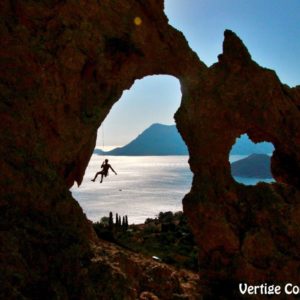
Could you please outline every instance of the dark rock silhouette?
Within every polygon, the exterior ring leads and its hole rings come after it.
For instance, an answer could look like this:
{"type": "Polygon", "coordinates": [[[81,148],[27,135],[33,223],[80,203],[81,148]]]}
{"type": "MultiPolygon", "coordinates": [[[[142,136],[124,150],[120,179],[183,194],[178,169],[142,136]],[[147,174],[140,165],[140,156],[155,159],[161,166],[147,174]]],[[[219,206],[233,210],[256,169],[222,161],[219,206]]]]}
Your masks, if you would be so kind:
{"type": "MultiPolygon", "coordinates": [[[[25,298],[30,299],[112,299],[138,299],[136,284],[140,268],[134,268],[134,263],[126,263],[128,275],[115,273],[114,262],[106,259],[95,247],[101,248],[90,223],[68,189],[76,182],[80,184],[95,145],[97,129],[125,89],[130,88],[136,79],[155,74],[166,74],[174,76],[181,82],[182,104],[175,115],[176,125],[189,150],[189,163],[194,175],[192,190],[183,200],[183,206],[199,248],[201,290],[206,299],[238,299],[236,282],[298,282],[300,275],[299,253],[300,249],[300,194],[300,141],[300,87],[290,88],[280,82],[275,72],[261,67],[253,61],[242,41],[230,30],[225,31],[223,50],[217,63],[208,68],[189,47],[182,33],[171,27],[163,11],[163,0],[85,1],[4,1],[0,5],[1,62],[0,75],[0,170],[1,241],[0,246],[0,298],[7,299],[25,298]],[[247,187],[237,184],[231,177],[228,156],[235,139],[245,132],[254,142],[271,141],[275,148],[271,163],[272,173],[278,183],[247,187]],[[133,22],[138,15],[140,22],[133,22]]],[[[147,292],[155,294],[155,289],[164,289],[172,273],[151,269],[153,281],[147,292]]]]}
{"type": "Polygon", "coordinates": [[[264,154],[253,154],[245,158],[232,163],[231,166],[231,171],[233,176],[241,177],[254,178],[259,178],[263,179],[272,178],[272,175],[270,169],[271,165],[270,162],[271,160],[269,156],[264,154]]]}

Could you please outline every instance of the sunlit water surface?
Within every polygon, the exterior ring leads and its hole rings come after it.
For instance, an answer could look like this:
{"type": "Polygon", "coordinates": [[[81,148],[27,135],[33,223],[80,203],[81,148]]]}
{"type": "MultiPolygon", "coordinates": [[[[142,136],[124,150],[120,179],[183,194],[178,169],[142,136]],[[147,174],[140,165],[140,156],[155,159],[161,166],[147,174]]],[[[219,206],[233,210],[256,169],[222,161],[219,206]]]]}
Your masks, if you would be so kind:
{"type": "MultiPolygon", "coordinates": [[[[118,175],[110,171],[109,176],[104,179],[103,183],[99,184],[100,178],[98,177],[95,183],[91,181],[95,173],[100,170],[104,156],[93,155],[87,169],[82,183],[80,187],[72,187],[71,191],[74,197],[79,203],[90,220],[94,221],[98,221],[104,216],[108,216],[109,212],[118,213],[122,215],[128,215],[129,223],[143,223],[146,218],[157,216],[160,211],[177,211],[182,210],[182,200],[185,194],[189,192],[192,180],[192,174],[189,168],[188,161],[188,156],[118,156],[106,157],[118,175]]],[[[239,182],[252,185],[256,183],[262,179],[248,178],[235,178],[239,182]]],[[[231,163],[246,156],[231,155],[230,159],[231,163]]]]}

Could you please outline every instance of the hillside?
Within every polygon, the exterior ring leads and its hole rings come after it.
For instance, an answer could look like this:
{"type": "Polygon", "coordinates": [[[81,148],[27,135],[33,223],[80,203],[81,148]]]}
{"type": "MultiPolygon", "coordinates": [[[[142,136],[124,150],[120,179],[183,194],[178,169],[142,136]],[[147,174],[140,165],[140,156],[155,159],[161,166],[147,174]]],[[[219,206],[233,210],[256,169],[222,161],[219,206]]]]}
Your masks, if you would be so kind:
{"type": "Polygon", "coordinates": [[[245,158],[232,163],[231,165],[231,169],[232,175],[237,177],[260,178],[272,178],[272,174],[270,168],[270,158],[268,155],[262,154],[253,154],[245,158]]]}
{"type": "MultiPolygon", "coordinates": [[[[156,123],[152,125],[145,130],[132,141],[126,145],[106,152],[96,148],[93,153],[100,155],[111,155],[138,156],[183,155],[188,155],[188,151],[186,146],[177,130],[176,125],[165,125],[156,123]]],[[[230,153],[236,155],[249,155],[253,153],[264,154],[268,154],[273,152],[274,148],[271,144],[266,142],[255,144],[251,141],[247,135],[243,135],[239,138],[238,138],[230,153]]]]}
{"type": "Polygon", "coordinates": [[[137,225],[133,224],[128,226],[128,224],[124,226],[124,218],[122,223],[116,224],[112,217],[110,222],[108,217],[101,218],[101,221],[93,224],[97,234],[100,238],[116,244],[124,248],[149,257],[154,257],[159,261],[172,265],[180,269],[187,269],[191,271],[198,271],[197,249],[194,238],[189,226],[185,215],[181,211],[174,213],[169,211],[167,212],[160,212],[157,217],[153,219],[149,218],[142,224],[137,225]]]}
{"type": "MultiPolygon", "coordinates": [[[[97,295],[94,299],[104,300],[117,299],[146,299],[150,300],[161,299],[201,299],[201,292],[200,287],[202,283],[198,274],[191,270],[179,268],[155,259],[149,255],[145,255],[139,252],[132,251],[116,244],[100,239],[98,244],[93,247],[94,256],[93,261],[94,266],[91,272],[91,276],[97,289],[97,295]]],[[[80,299],[92,299],[83,297],[80,299]]]]}

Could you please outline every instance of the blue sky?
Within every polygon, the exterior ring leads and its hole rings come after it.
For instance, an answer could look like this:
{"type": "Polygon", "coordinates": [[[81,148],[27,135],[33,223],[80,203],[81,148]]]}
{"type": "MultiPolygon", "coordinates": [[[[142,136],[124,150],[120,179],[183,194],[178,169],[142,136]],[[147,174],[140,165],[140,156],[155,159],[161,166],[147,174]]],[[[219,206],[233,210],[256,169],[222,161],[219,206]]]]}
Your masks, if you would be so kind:
{"type": "MultiPolygon", "coordinates": [[[[192,49],[197,52],[200,59],[209,66],[217,61],[217,57],[222,51],[223,33],[225,29],[231,29],[241,38],[249,50],[254,60],[262,66],[275,70],[282,82],[292,86],[300,84],[300,0],[165,0],[165,12],[169,19],[170,24],[184,33],[192,49]]],[[[125,91],[122,97],[114,106],[104,122],[104,129],[99,128],[97,146],[108,145],[123,145],[129,142],[145,129],[153,123],[174,124],[173,116],[180,104],[181,93],[178,80],[169,76],[150,76],[136,82],[129,91],[125,91]],[[104,139],[102,135],[104,130],[104,139]]]]}

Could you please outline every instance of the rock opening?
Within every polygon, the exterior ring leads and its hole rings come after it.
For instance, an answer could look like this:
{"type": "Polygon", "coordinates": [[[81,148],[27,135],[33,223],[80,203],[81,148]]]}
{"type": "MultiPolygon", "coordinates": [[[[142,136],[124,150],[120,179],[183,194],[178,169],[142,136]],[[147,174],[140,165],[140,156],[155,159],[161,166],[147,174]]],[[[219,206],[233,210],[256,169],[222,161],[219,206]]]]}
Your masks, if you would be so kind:
{"type": "Polygon", "coordinates": [[[258,143],[253,143],[247,134],[244,134],[237,138],[235,144],[233,145],[229,155],[229,161],[231,165],[231,173],[234,179],[239,183],[246,185],[254,185],[259,182],[263,182],[270,183],[275,181],[272,174],[271,169],[271,160],[274,149],[273,143],[262,142],[258,143]]]}

